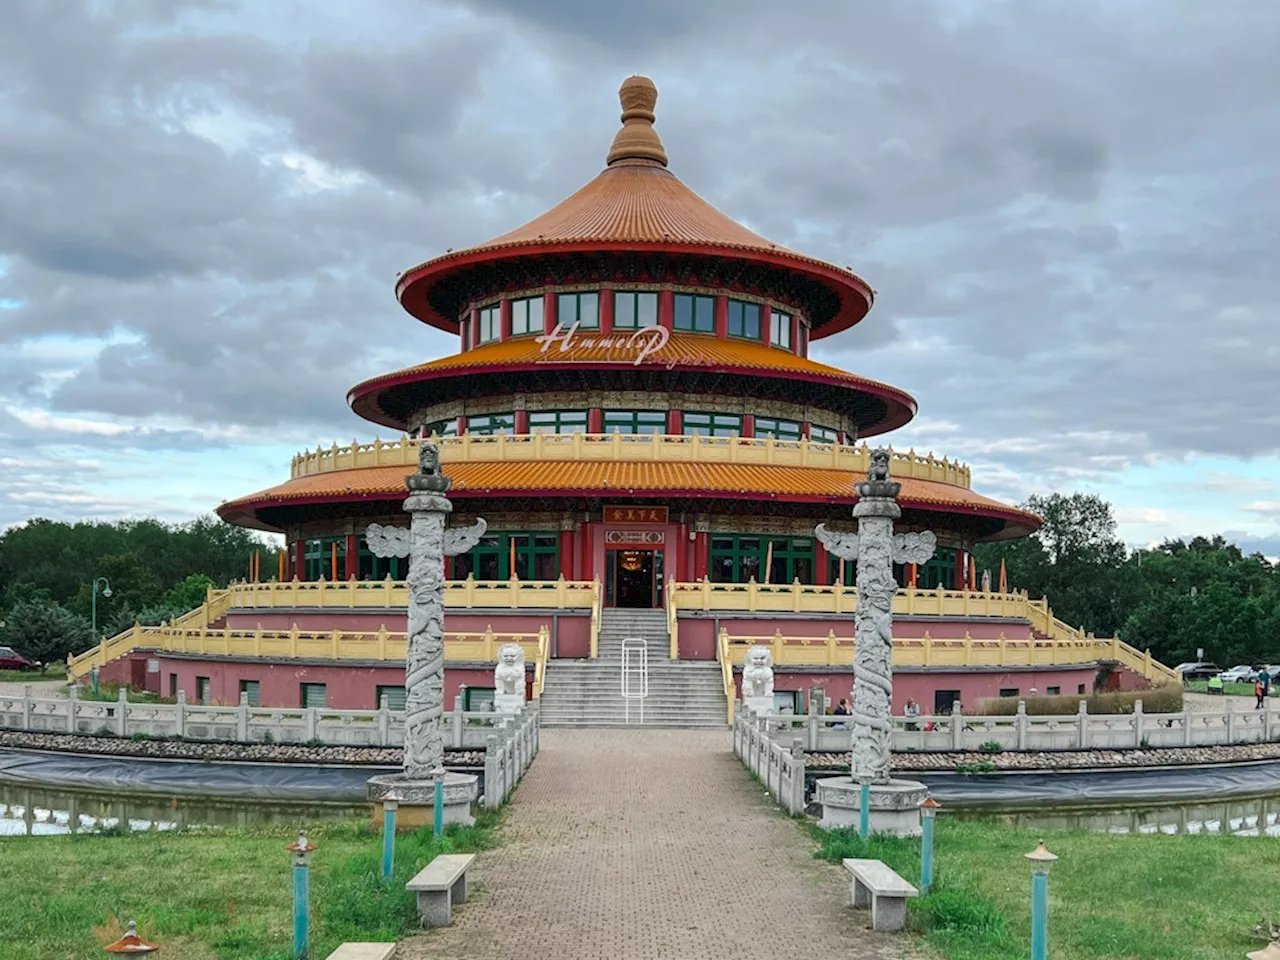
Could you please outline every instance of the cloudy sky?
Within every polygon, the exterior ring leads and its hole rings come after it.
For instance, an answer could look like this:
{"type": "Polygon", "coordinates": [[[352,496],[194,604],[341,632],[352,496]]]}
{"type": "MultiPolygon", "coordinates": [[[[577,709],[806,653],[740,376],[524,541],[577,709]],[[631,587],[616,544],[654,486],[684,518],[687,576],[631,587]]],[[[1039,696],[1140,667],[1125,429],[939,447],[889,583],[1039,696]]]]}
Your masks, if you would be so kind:
{"type": "Polygon", "coordinates": [[[446,250],[485,240],[543,211],[598,173],[618,123],[617,86],[630,73],[647,73],[659,84],[658,123],[675,174],[714,204],[769,238],[854,269],[879,292],[875,309],[858,328],[815,345],[815,357],[905,387],[920,400],[921,416],[891,442],[967,460],[982,491],[1015,502],[1034,492],[1087,490],[1114,502],[1126,541],[1225,531],[1249,548],[1280,556],[1280,105],[1275,92],[1280,6],[1263,0],[865,0],[629,0],[316,0],[309,2],[7,0],[0,30],[0,528],[36,515],[64,519],[151,514],[181,520],[284,478],[293,451],[376,434],[344,407],[346,388],[367,376],[455,351],[455,341],[408,318],[392,296],[398,271],[446,250]]]}

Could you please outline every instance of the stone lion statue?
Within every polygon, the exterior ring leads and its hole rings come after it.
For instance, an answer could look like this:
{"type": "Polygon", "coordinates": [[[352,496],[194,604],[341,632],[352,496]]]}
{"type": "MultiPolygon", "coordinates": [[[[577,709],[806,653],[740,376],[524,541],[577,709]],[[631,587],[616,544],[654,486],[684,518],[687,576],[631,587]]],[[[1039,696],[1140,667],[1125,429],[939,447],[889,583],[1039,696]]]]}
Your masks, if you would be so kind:
{"type": "Polygon", "coordinates": [[[757,645],[750,648],[747,652],[742,674],[742,694],[743,698],[754,697],[772,697],[774,690],[774,676],[772,655],[767,647],[757,645]]]}
{"type": "Polygon", "coordinates": [[[497,695],[506,696],[517,696],[523,699],[525,688],[525,658],[523,650],[518,644],[508,643],[501,647],[498,654],[498,661],[494,671],[495,690],[497,695]]]}

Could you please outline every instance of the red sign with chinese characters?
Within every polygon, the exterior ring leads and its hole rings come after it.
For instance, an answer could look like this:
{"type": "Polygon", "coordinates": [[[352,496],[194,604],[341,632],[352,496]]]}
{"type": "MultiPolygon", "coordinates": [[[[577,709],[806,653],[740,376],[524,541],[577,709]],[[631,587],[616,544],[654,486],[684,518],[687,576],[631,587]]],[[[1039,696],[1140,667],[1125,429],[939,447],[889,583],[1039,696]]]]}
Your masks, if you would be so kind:
{"type": "Polygon", "coordinates": [[[668,522],[668,508],[664,506],[659,507],[641,506],[604,506],[603,511],[603,520],[605,524],[616,523],[659,523],[664,524],[668,522]]]}
{"type": "Polygon", "coordinates": [[[663,545],[665,538],[664,532],[660,531],[628,530],[605,530],[605,545],[663,545]]]}

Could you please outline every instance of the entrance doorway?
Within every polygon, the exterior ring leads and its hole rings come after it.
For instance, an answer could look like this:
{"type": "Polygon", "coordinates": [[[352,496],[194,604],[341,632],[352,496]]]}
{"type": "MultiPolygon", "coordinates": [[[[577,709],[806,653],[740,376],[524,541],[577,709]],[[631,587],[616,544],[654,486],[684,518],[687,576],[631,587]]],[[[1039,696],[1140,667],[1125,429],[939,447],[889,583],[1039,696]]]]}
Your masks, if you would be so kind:
{"type": "Polygon", "coordinates": [[[606,604],[613,607],[634,608],[654,608],[661,596],[663,552],[652,549],[629,547],[607,551],[606,604]]]}

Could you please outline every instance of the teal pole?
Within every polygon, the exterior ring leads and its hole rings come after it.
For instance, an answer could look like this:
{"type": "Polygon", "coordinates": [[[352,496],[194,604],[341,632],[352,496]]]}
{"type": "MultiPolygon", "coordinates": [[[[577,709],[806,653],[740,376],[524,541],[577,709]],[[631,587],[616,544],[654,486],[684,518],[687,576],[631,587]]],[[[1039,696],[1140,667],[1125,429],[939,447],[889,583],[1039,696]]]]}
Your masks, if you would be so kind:
{"type": "Polygon", "coordinates": [[[1032,934],[1031,953],[1032,960],[1048,960],[1047,946],[1048,894],[1048,874],[1052,865],[1058,858],[1047,850],[1042,840],[1035,850],[1023,856],[1032,863],[1032,882],[1031,905],[1032,934]]]}
{"type": "Polygon", "coordinates": [[[870,784],[864,781],[861,785],[860,808],[859,829],[860,837],[865,840],[869,837],[869,808],[870,784]]]}
{"type": "Polygon", "coordinates": [[[384,828],[381,877],[385,881],[389,881],[393,873],[397,809],[398,809],[398,800],[388,797],[384,802],[384,828]]]}
{"type": "Polygon", "coordinates": [[[919,804],[921,819],[922,836],[921,857],[921,894],[927,894],[933,883],[933,848],[935,816],[940,804],[929,795],[919,804]]]}
{"type": "Polygon", "coordinates": [[[316,847],[308,842],[304,834],[299,833],[297,841],[285,848],[293,853],[293,878],[294,960],[309,960],[309,864],[310,854],[316,847]]]}
{"type": "Polygon", "coordinates": [[[99,669],[96,665],[91,668],[91,685],[92,691],[95,697],[99,695],[99,669]]]}
{"type": "Polygon", "coordinates": [[[434,835],[439,838],[443,833],[443,783],[442,779],[436,779],[434,786],[434,795],[433,799],[434,815],[433,821],[434,835]]]}

